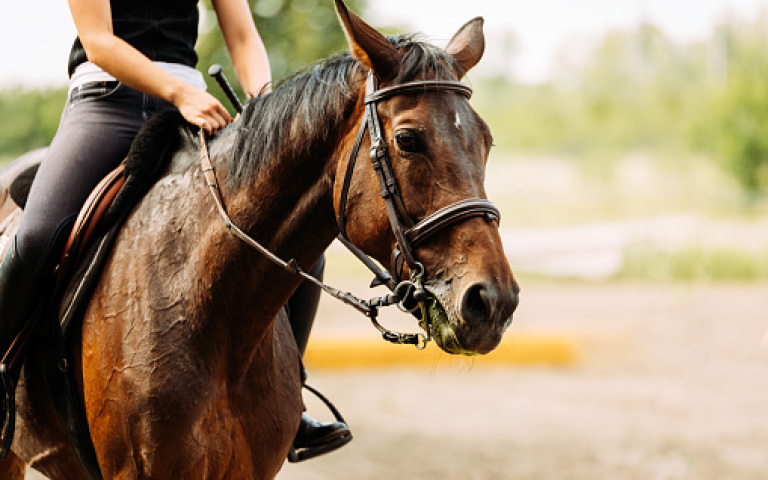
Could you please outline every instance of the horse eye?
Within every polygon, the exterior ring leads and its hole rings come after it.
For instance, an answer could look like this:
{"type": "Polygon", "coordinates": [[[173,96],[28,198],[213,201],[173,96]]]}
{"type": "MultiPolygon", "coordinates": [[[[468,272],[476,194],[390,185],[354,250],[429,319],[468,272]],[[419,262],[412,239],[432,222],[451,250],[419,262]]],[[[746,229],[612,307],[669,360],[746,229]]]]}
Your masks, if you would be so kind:
{"type": "Polygon", "coordinates": [[[395,133],[395,139],[399,149],[406,153],[421,153],[426,151],[426,145],[420,133],[413,130],[401,130],[395,133]]]}

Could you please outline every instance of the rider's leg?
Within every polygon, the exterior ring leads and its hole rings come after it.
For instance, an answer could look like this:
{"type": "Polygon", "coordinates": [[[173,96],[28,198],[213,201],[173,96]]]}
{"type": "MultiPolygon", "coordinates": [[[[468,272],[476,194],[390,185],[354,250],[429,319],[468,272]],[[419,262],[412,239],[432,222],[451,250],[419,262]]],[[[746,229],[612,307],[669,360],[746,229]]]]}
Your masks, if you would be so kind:
{"type": "Polygon", "coordinates": [[[48,274],[55,268],[69,233],[62,225],[66,221],[73,222],[85,200],[98,182],[119,164],[125,156],[136,133],[143,122],[140,116],[125,105],[135,92],[121,86],[115,91],[111,89],[78,90],[73,93],[67,104],[58,130],[32,184],[20,226],[16,235],[20,256],[38,275],[48,274]]]}
{"type": "Polygon", "coordinates": [[[14,238],[10,243],[0,266],[0,358],[7,352],[17,334],[21,331],[38,298],[41,284],[43,279],[38,278],[31,269],[22,262],[17,250],[17,243],[14,238]]]}
{"type": "Polygon", "coordinates": [[[72,224],[80,208],[95,185],[124,158],[136,133],[153,109],[166,109],[168,104],[144,101],[139,93],[126,87],[100,84],[73,90],[67,103],[57,132],[33,182],[18,232],[11,243],[0,268],[0,349],[7,349],[15,336],[26,323],[39,296],[44,282],[48,281],[58,262],[72,224]]]}
{"type": "MultiPolygon", "coordinates": [[[[296,342],[303,358],[313,325],[318,306],[321,293],[321,289],[315,285],[307,281],[303,281],[288,301],[288,307],[289,319],[296,342]]],[[[325,267],[325,259],[323,255],[308,272],[314,278],[322,281],[325,267]]]]}
{"type": "MultiPolygon", "coordinates": [[[[332,451],[342,446],[352,439],[348,426],[342,422],[319,422],[304,413],[293,446],[294,451],[305,450],[307,458],[332,451]]],[[[321,292],[320,288],[310,282],[304,281],[297,289],[287,304],[290,322],[296,342],[302,355],[305,351],[317,309],[321,292]]],[[[325,260],[321,257],[308,273],[322,282],[325,260]]],[[[305,377],[305,371],[301,375],[305,377]]]]}

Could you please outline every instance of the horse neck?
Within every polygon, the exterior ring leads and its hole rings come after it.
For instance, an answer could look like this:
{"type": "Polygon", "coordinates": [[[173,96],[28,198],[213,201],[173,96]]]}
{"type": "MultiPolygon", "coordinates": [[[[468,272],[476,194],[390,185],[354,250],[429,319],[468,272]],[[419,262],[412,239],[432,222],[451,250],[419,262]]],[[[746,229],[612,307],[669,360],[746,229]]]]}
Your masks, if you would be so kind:
{"type": "MultiPolygon", "coordinates": [[[[222,186],[226,208],[233,222],[255,240],[282,259],[294,259],[305,272],[311,268],[338,233],[332,197],[334,179],[342,135],[327,140],[322,145],[312,139],[301,139],[313,143],[317,148],[308,149],[304,156],[280,155],[248,182],[239,182],[242,186],[233,190],[225,187],[227,171],[224,158],[233,151],[228,145],[232,141],[225,136],[211,146],[211,152],[222,186]]],[[[227,299],[227,310],[236,317],[252,320],[239,323],[230,333],[246,342],[272,332],[271,323],[300,282],[298,277],[277,266],[260,253],[243,242],[230,236],[227,240],[220,275],[223,296],[227,299]],[[258,304],[254,302],[254,295],[258,295],[258,304]]],[[[354,119],[347,119],[344,123],[354,123],[354,119]]],[[[222,248],[220,243],[211,247],[222,248]]]]}
{"type": "MultiPolygon", "coordinates": [[[[286,113],[277,124],[280,134],[270,136],[270,141],[261,145],[270,145],[270,159],[234,158],[238,153],[237,149],[231,149],[230,165],[239,165],[255,162],[263,162],[258,169],[242,169],[252,172],[245,182],[241,178],[233,185],[241,185],[232,192],[232,212],[242,220],[241,228],[254,235],[258,241],[283,258],[295,258],[303,268],[309,268],[339,232],[333,205],[333,186],[341,153],[353,138],[362,115],[365,72],[352,68],[345,81],[337,83],[330,81],[322,85],[338,85],[329,92],[320,93],[310,106],[300,103],[314,97],[305,93],[301,95],[293,112],[286,113]]],[[[259,133],[264,131],[266,125],[276,125],[265,122],[238,130],[230,135],[251,142],[260,142],[259,133]]],[[[300,88],[290,86],[280,87],[272,95],[272,106],[286,98],[279,95],[284,88],[286,92],[307,90],[313,88],[300,83],[300,88]]],[[[269,101],[258,110],[254,110],[250,115],[268,117],[269,101]]]]}

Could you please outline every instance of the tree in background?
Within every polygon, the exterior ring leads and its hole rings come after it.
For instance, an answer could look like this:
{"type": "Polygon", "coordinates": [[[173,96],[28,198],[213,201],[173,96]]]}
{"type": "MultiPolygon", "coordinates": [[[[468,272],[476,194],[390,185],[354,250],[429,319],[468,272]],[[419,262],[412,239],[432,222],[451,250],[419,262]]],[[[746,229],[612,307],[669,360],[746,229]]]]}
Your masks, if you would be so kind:
{"type": "Polygon", "coordinates": [[[560,54],[560,68],[551,80],[537,85],[520,84],[509,78],[482,79],[483,85],[477,89],[476,101],[478,108],[491,124],[504,126],[507,130],[494,132],[497,145],[508,149],[553,152],[574,156],[610,153],[619,155],[632,150],[663,150],[685,148],[689,142],[686,137],[695,110],[702,101],[705,72],[697,47],[675,45],[654,25],[644,24],[635,29],[608,32],[586,59],[566,48],[560,54]]]}
{"type": "Polygon", "coordinates": [[[768,28],[768,19],[761,17],[753,23],[727,23],[720,28],[715,37],[723,82],[715,88],[711,103],[710,115],[704,118],[702,131],[706,133],[704,145],[717,154],[727,171],[731,173],[748,193],[755,195],[768,192],[768,38],[765,34],[768,28]]]}
{"type": "Polygon", "coordinates": [[[59,89],[52,89],[25,91],[20,88],[0,92],[0,159],[13,157],[42,146],[48,145],[56,132],[68,90],[64,87],[59,89]]]}
{"type": "Polygon", "coordinates": [[[505,149],[563,153],[570,156],[621,155],[628,151],[641,150],[682,154],[704,152],[715,158],[728,173],[752,196],[768,193],[768,34],[768,15],[744,21],[727,20],[707,40],[683,45],[674,43],[652,24],[644,24],[635,29],[609,32],[589,56],[576,63],[570,61],[570,50],[563,50],[560,70],[551,81],[538,85],[519,84],[509,77],[485,78],[477,89],[476,104],[488,123],[504,127],[495,130],[496,144],[505,149]]]}
{"type": "MultiPolygon", "coordinates": [[[[254,0],[251,8],[255,22],[269,54],[272,71],[273,81],[277,82],[288,75],[333,53],[347,49],[347,43],[336,18],[333,1],[327,0],[254,0]]],[[[214,63],[221,64],[230,81],[235,78],[220,31],[215,27],[215,19],[210,0],[200,3],[203,21],[203,27],[197,47],[199,55],[199,68],[204,70],[214,63]]],[[[351,9],[360,13],[365,8],[366,0],[350,0],[346,2],[351,9]]],[[[220,95],[219,87],[209,80],[209,90],[225,102],[226,98],[220,95]]],[[[238,86],[233,85],[242,97],[242,92],[238,86]]]]}

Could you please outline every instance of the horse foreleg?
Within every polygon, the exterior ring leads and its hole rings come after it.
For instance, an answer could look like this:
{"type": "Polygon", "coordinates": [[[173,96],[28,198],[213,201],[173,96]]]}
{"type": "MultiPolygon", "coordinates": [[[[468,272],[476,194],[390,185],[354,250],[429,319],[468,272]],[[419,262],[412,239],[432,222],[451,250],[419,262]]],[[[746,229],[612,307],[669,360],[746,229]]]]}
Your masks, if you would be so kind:
{"type": "Polygon", "coordinates": [[[4,459],[0,461],[0,479],[17,480],[24,480],[26,472],[26,463],[12,452],[9,452],[8,456],[4,459]]]}

